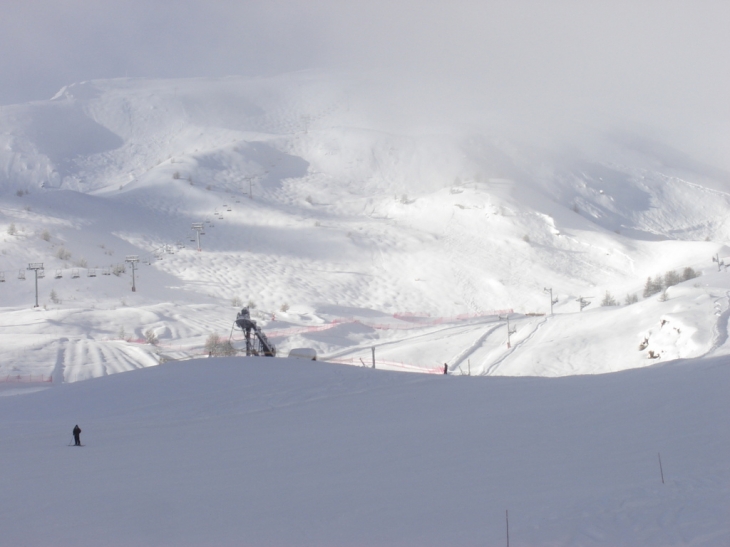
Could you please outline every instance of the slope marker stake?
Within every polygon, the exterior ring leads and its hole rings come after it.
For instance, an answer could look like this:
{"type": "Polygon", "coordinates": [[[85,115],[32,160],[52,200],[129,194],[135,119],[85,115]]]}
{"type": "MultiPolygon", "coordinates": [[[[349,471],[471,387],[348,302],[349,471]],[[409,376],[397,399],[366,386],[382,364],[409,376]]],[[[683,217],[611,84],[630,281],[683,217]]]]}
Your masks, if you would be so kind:
{"type": "Polygon", "coordinates": [[[661,456],[659,452],[658,454],[658,458],[660,470],[660,472],[662,484],[665,484],[663,473],[662,463],[661,460],[661,456]]]}
{"type": "Polygon", "coordinates": [[[509,547],[510,543],[509,538],[509,521],[508,510],[506,510],[506,546],[509,547]]]}

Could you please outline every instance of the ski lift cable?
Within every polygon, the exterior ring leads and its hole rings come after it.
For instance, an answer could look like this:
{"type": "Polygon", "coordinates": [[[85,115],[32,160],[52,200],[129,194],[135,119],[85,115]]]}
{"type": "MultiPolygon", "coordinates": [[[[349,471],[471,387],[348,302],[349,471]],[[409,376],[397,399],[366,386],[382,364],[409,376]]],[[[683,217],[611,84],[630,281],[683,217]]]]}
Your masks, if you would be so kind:
{"type": "MultiPolygon", "coordinates": [[[[145,258],[149,264],[154,256],[155,260],[158,258],[154,254],[161,252],[166,254],[167,247],[171,247],[174,245],[166,244],[161,244],[163,245],[140,255],[141,260],[143,263],[145,258]]],[[[6,273],[14,270],[1,270],[0,274],[4,278],[6,273]]],[[[183,243],[177,243],[179,249],[187,247],[183,243]]],[[[207,221],[211,228],[215,225],[207,219],[205,220],[207,221]]],[[[12,210],[0,207],[0,211],[7,210],[11,211],[12,210]]],[[[57,270],[65,270],[69,268],[61,268],[57,270]]],[[[19,275],[19,280],[24,278],[19,275]]],[[[71,268],[72,274],[75,268],[71,268]]],[[[182,238],[178,241],[184,240],[186,238],[182,238]]],[[[116,265],[111,265],[110,268],[112,268],[116,265]]],[[[89,268],[86,268],[88,273],[89,268]]],[[[17,271],[19,271],[23,268],[21,268],[17,271]]]]}

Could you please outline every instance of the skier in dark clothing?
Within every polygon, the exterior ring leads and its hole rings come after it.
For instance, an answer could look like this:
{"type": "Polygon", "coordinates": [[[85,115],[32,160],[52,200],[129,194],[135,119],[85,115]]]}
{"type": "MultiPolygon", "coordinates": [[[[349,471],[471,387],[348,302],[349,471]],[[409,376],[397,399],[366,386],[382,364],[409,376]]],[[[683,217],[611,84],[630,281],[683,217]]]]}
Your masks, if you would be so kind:
{"type": "Polygon", "coordinates": [[[447,375],[448,373],[448,364],[446,363],[444,363],[443,372],[444,375],[447,375]]]}
{"type": "Polygon", "coordinates": [[[73,434],[76,446],[81,446],[80,439],[80,434],[82,430],[80,429],[78,425],[75,425],[74,429],[73,430],[73,434]]]}

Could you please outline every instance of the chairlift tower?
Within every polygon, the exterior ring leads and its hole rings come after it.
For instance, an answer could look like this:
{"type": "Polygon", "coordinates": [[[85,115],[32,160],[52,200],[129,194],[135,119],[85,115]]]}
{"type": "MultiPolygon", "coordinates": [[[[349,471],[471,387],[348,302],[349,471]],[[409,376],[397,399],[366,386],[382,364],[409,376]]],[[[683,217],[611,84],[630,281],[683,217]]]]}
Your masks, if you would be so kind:
{"type": "Polygon", "coordinates": [[[558,298],[553,299],[553,295],[552,288],[544,288],[544,293],[549,293],[550,297],[550,315],[553,315],[553,305],[558,302],[558,298]]]}
{"type": "Polygon", "coordinates": [[[511,330],[510,325],[510,318],[508,313],[507,315],[503,316],[499,316],[499,319],[504,320],[506,320],[507,324],[507,349],[511,348],[511,335],[515,333],[516,332],[516,328],[511,330]]]}
{"type": "Polygon", "coordinates": [[[252,192],[252,186],[253,176],[249,175],[243,178],[247,181],[249,182],[249,192],[248,194],[250,199],[253,199],[252,192]]]}
{"type": "Polygon", "coordinates": [[[583,309],[591,304],[592,303],[585,299],[588,298],[593,298],[591,297],[587,297],[585,298],[581,296],[577,299],[576,300],[579,304],[580,309],[578,310],[582,312],[583,309]]]}
{"type": "Polygon", "coordinates": [[[136,292],[135,277],[135,273],[136,265],[139,261],[139,255],[129,255],[125,257],[125,262],[130,264],[132,269],[132,292],[136,292]]]}
{"type": "Polygon", "coordinates": [[[717,263],[718,268],[718,272],[722,271],[721,270],[721,268],[724,264],[724,261],[720,259],[719,254],[717,254],[712,257],[712,261],[717,263]]]}
{"type": "MultiPolygon", "coordinates": [[[[248,195],[250,199],[253,199],[252,185],[254,180],[263,179],[269,172],[268,170],[264,170],[263,173],[252,175],[248,175],[244,177],[244,180],[248,181],[249,185],[249,190],[248,195]]],[[[245,188],[244,191],[245,194],[245,188]]]]}
{"type": "Polygon", "coordinates": [[[192,230],[195,230],[196,232],[197,249],[199,252],[201,251],[200,236],[205,234],[204,233],[204,224],[202,223],[193,223],[192,226],[192,230]]]}
{"type": "Polygon", "coordinates": [[[44,277],[44,267],[43,263],[29,263],[28,268],[26,269],[34,271],[35,275],[35,308],[39,307],[38,296],[38,282],[39,272],[41,272],[41,277],[44,277]]]}

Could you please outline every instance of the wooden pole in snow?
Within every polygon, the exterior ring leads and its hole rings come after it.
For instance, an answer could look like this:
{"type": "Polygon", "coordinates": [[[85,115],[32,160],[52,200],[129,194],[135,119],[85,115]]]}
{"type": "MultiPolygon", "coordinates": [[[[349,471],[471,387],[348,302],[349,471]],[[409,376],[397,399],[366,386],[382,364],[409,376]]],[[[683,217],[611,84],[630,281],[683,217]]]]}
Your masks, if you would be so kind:
{"type": "Polygon", "coordinates": [[[376,368],[375,363],[375,348],[374,346],[371,348],[372,352],[372,368],[374,369],[376,368]]]}
{"type": "Polygon", "coordinates": [[[509,547],[509,523],[508,510],[506,510],[506,536],[507,544],[506,542],[507,547],[509,547]]]}
{"type": "Polygon", "coordinates": [[[661,457],[660,453],[658,453],[658,457],[662,484],[666,484],[665,483],[663,475],[663,470],[662,466],[661,457]]]}

